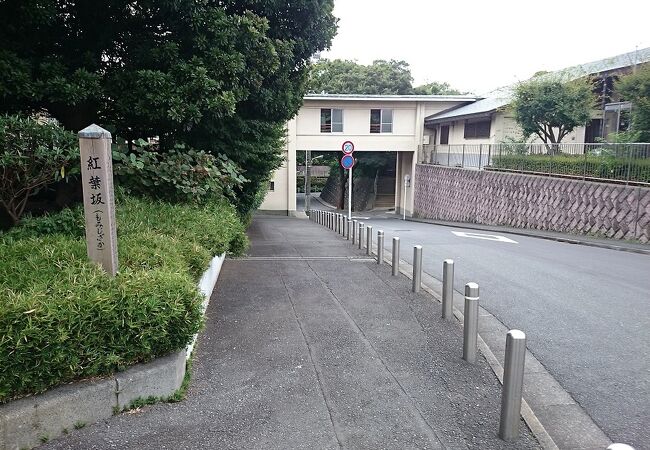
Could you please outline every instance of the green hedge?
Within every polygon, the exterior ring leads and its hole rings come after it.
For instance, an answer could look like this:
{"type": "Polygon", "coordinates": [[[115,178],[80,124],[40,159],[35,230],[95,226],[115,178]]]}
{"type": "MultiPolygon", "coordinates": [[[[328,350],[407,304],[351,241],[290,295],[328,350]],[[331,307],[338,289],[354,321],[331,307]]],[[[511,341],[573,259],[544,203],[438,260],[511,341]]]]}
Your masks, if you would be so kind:
{"type": "Polygon", "coordinates": [[[610,156],[582,155],[508,155],[493,157],[491,168],[566,175],[583,176],[594,178],[624,180],[628,180],[628,164],[629,166],[629,181],[650,183],[650,158],[636,159],[615,158],[610,156]]]}
{"type": "Polygon", "coordinates": [[[118,238],[120,273],[113,279],[100,269],[87,261],[81,209],[65,210],[55,215],[25,219],[24,224],[0,236],[0,368],[0,403],[22,395],[44,391],[50,387],[76,379],[108,374],[184,347],[202,324],[201,297],[195,285],[213,255],[227,251],[239,254],[246,248],[247,242],[243,227],[233,207],[224,201],[202,205],[175,205],[121,196],[117,206],[118,238]]]}
{"type": "MultiPolygon", "coordinates": [[[[325,185],[327,181],[327,177],[311,177],[311,187],[310,192],[321,192],[325,185]]],[[[297,176],[297,192],[304,193],[305,191],[305,184],[304,186],[305,181],[304,176],[297,176]]]]}

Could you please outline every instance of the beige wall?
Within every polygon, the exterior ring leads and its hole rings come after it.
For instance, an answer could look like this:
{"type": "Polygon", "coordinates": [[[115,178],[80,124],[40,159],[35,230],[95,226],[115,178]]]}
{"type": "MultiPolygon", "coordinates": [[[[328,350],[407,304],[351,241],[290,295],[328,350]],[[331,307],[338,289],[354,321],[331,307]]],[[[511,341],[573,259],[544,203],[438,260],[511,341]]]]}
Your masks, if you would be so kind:
{"type": "MultiPolygon", "coordinates": [[[[274,174],[273,180],[275,184],[274,192],[268,192],[260,209],[284,212],[294,215],[296,208],[296,152],[305,150],[340,152],[342,143],[348,139],[354,142],[355,152],[374,151],[385,151],[400,152],[401,173],[400,181],[407,172],[413,178],[416,164],[423,149],[424,123],[425,116],[445,110],[464,102],[458,101],[400,101],[376,99],[353,100],[332,98],[326,100],[306,99],[297,116],[287,123],[286,163],[274,174]],[[320,108],[334,108],[343,109],[343,132],[333,133],[320,133],[320,108]],[[393,109],[393,133],[370,133],[370,109],[393,109]]],[[[408,212],[412,211],[413,195],[409,194],[406,207],[408,212]]],[[[401,197],[397,195],[397,202],[401,201],[401,197]]]]}

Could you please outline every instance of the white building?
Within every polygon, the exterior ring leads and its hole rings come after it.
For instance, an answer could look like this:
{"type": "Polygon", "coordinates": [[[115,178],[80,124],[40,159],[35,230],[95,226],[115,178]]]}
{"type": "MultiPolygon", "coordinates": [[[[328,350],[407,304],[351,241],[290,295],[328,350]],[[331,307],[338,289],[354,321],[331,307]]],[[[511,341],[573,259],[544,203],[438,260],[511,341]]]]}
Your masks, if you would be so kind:
{"type": "Polygon", "coordinates": [[[397,152],[395,206],[398,213],[405,207],[408,215],[413,210],[413,195],[406,191],[406,205],[402,204],[404,197],[401,181],[407,173],[412,177],[415,171],[415,164],[422,160],[420,154],[427,142],[424,129],[425,117],[452,108],[472,103],[478,99],[473,96],[436,96],[393,95],[385,96],[361,95],[307,95],[296,117],[287,124],[285,163],[273,176],[270,188],[259,210],[294,215],[296,210],[296,152],[305,150],[341,152],[342,143],[347,140],[354,142],[355,152],[381,151],[397,152]]]}

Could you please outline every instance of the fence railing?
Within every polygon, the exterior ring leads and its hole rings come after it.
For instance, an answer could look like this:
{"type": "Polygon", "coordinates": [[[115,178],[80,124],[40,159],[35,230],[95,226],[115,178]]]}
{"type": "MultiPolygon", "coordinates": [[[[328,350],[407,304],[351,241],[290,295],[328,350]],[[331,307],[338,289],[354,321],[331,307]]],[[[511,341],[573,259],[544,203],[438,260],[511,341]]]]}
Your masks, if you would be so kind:
{"type": "Polygon", "coordinates": [[[531,143],[507,143],[503,144],[477,144],[435,145],[429,146],[424,158],[424,163],[455,167],[551,175],[582,179],[650,185],[650,143],[586,143],[547,144],[531,143]]]}

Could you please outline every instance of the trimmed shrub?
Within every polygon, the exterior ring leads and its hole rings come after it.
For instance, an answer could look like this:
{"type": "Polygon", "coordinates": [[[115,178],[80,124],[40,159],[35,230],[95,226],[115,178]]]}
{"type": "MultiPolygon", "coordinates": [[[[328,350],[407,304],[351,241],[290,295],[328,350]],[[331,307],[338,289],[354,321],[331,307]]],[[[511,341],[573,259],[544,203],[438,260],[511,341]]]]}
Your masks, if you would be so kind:
{"type": "Polygon", "coordinates": [[[602,156],[592,155],[579,155],[575,156],[567,155],[506,155],[493,157],[492,169],[500,169],[576,176],[581,177],[621,180],[628,180],[629,172],[629,181],[650,183],[650,158],[632,159],[619,158],[606,155],[602,156]]]}
{"type": "Polygon", "coordinates": [[[129,193],[161,199],[172,202],[204,201],[215,196],[225,196],[235,202],[235,188],[239,188],[246,180],[241,174],[240,168],[225,156],[221,154],[216,157],[208,153],[189,148],[182,144],[176,144],[173,150],[162,153],[146,150],[149,146],[144,140],[138,140],[140,147],[131,153],[122,152],[117,146],[113,151],[115,181],[129,193]]]}
{"type": "Polygon", "coordinates": [[[82,210],[78,208],[27,220],[25,227],[19,226],[0,236],[0,354],[0,403],[27,394],[41,392],[53,386],[80,378],[105,375],[183,348],[202,325],[201,297],[195,284],[213,255],[224,252],[241,253],[248,243],[234,208],[224,200],[208,202],[202,206],[174,204],[128,197],[119,193],[117,211],[120,272],[113,279],[87,260],[85,243],[76,226],[52,226],[47,224],[83,222],[82,210]]]}
{"type": "Polygon", "coordinates": [[[67,176],[71,167],[78,171],[79,148],[76,136],[53,122],[30,117],[12,116],[0,116],[0,206],[5,208],[14,225],[20,221],[29,197],[46,187],[67,176]]]}

